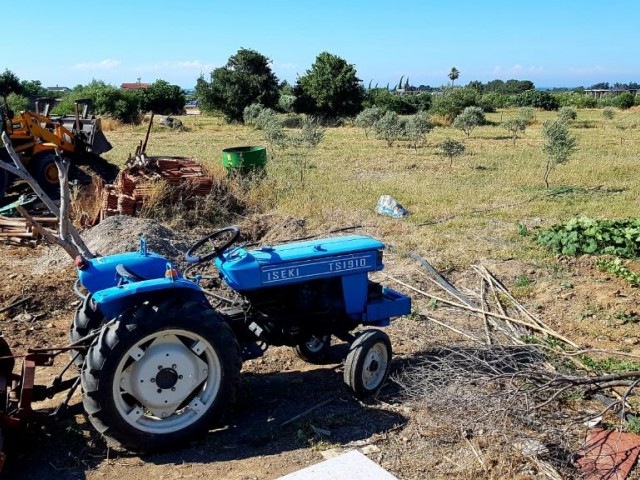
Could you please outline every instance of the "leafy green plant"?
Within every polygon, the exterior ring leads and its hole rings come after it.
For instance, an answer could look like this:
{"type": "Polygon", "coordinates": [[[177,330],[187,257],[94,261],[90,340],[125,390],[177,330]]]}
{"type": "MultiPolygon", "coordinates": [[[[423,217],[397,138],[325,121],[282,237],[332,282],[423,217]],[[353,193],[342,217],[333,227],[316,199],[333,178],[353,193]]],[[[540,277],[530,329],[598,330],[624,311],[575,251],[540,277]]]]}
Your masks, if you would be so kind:
{"type": "Polygon", "coordinates": [[[634,416],[633,415],[626,423],[626,428],[628,432],[633,433],[637,435],[640,435],[640,417],[634,416]]]}
{"type": "Polygon", "coordinates": [[[598,260],[597,265],[600,270],[610,273],[629,282],[631,286],[636,287],[640,286],[640,274],[632,271],[626,266],[621,258],[617,258],[613,259],[602,259],[598,260]]]}
{"type": "Polygon", "coordinates": [[[264,111],[264,107],[261,104],[255,103],[244,108],[243,113],[243,120],[245,125],[254,126],[256,125],[256,122],[261,113],[264,111]]]}
{"type": "Polygon", "coordinates": [[[631,324],[635,324],[640,322],[640,317],[636,312],[628,310],[618,310],[614,315],[616,319],[620,320],[623,325],[631,324]]]}
{"type": "Polygon", "coordinates": [[[578,358],[588,367],[599,372],[607,372],[614,373],[619,372],[640,371],[640,363],[621,359],[620,358],[608,357],[601,360],[595,359],[586,355],[582,355],[578,358]]]}
{"type": "Polygon", "coordinates": [[[524,288],[528,287],[532,285],[533,281],[525,275],[523,274],[522,274],[517,277],[516,282],[516,287],[520,288],[524,288]]]}
{"type": "Polygon", "coordinates": [[[525,224],[519,223],[516,230],[518,235],[523,236],[529,235],[528,234],[528,228],[525,224]]]}
{"type": "Polygon", "coordinates": [[[587,254],[600,255],[604,254],[613,255],[624,258],[632,258],[640,256],[640,219],[614,220],[596,220],[586,217],[579,217],[562,224],[554,225],[540,232],[537,239],[540,244],[564,255],[576,255],[587,254]]]}

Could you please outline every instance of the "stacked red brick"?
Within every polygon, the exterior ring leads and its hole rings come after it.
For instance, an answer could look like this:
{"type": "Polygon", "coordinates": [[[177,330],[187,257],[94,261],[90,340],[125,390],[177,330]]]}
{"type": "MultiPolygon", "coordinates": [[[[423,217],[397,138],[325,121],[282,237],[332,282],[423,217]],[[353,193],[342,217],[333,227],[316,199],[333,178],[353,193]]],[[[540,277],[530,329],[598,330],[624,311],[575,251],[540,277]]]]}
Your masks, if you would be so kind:
{"type": "Polygon", "coordinates": [[[199,164],[188,158],[176,157],[148,157],[148,166],[143,168],[138,166],[129,167],[122,170],[119,174],[114,184],[105,186],[103,197],[101,218],[120,214],[134,216],[141,210],[154,189],[154,181],[164,180],[169,186],[187,189],[191,195],[205,196],[210,193],[213,183],[212,179],[199,164]]]}

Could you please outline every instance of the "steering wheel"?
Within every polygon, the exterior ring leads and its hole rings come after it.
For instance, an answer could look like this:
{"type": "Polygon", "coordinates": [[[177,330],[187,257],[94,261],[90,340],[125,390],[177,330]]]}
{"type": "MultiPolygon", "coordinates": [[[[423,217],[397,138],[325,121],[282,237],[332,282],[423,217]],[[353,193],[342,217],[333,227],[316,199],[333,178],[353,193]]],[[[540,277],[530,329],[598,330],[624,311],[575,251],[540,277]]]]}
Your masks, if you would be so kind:
{"type": "Polygon", "coordinates": [[[236,226],[229,226],[208,235],[198,241],[189,248],[185,255],[185,258],[187,262],[195,264],[205,262],[219,256],[238,239],[241,230],[236,226]],[[203,256],[194,255],[195,252],[203,246],[206,242],[210,243],[213,249],[213,251],[203,256]],[[222,245],[216,245],[216,241],[221,241],[222,245]],[[225,236],[228,236],[228,239],[224,240],[225,236]]]}

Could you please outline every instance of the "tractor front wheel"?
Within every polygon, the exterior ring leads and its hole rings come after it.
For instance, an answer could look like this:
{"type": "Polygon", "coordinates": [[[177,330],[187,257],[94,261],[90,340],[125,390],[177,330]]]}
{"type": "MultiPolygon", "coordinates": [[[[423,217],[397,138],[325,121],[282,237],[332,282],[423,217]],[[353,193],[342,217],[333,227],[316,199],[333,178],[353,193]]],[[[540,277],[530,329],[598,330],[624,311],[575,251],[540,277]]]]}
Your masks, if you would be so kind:
{"type": "Polygon", "coordinates": [[[88,351],[81,377],[84,407],[92,424],[100,433],[127,448],[139,452],[165,449],[182,445],[196,436],[205,433],[213,422],[221,417],[227,405],[233,400],[241,366],[240,349],[231,328],[214,310],[199,303],[169,301],[158,305],[147,302],[120,317],[118,321],[105,327],[88,351]]]}
{"type": "Polygon", "coordinates": [[[386,381],[390,367],[392,355],[392,349],[390,339],[384,332],[374,329],[364,330],[352,344],[344,365],[344,381],[358,398],[362,399],[376,394],[386,381]]]}

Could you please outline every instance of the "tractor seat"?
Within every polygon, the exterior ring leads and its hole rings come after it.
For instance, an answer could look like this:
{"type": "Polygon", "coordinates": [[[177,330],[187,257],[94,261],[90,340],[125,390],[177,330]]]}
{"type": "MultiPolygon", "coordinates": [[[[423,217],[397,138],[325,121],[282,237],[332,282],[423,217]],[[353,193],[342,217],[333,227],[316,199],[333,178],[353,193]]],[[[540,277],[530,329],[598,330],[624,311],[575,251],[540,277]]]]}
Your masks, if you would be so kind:
{"type": "Polygon", "coordinates": [[[130,270],[122,264],[118,264],[115,269],[117,274],[123,278],[130,282],[135,282],[139,281],[150,280],[149,279],[134,272],[130,270]]]}

